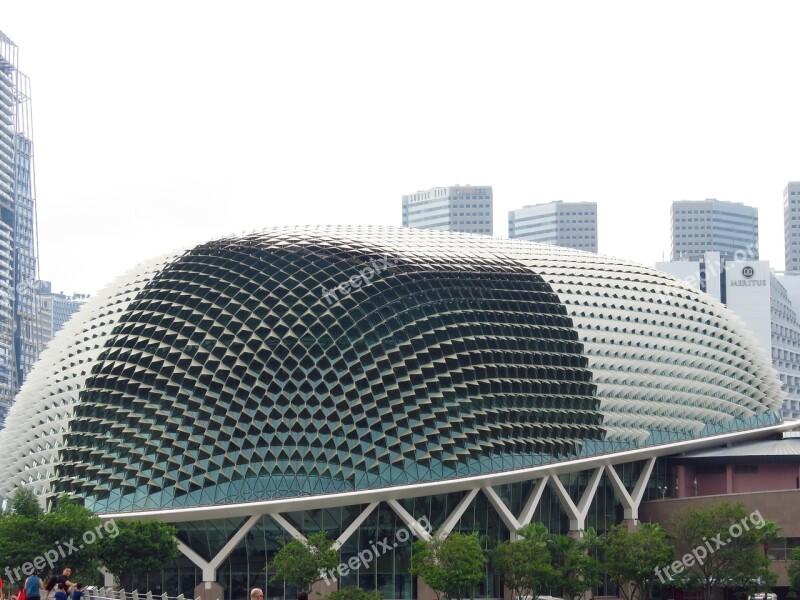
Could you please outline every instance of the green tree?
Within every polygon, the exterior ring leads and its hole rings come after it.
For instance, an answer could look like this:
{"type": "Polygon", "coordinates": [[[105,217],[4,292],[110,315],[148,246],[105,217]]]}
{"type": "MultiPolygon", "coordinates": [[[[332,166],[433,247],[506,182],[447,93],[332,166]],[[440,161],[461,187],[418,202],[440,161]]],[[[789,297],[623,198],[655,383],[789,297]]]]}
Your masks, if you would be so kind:
{"type": "Polygon", "coordinates": [[[581,599],[585,596],[587,591],[598,587],[602,582],[600,574],[600,566],[594,555],[599,539],[593,528],[583,533],[583,537],[579,539],[564,535],[552,535],[549,542],[556,574],[556,586],[560,588],[562,597],[569,600],[581,599]]]}
{"type": "Polygon", "coordinates": [[[178,531],[175,526],[153,519],[138,521],[111,521],[103,525],[103,536],[96,544],[104,565],[117,579],[123,589],[135,589],[134,581],[140,581],[147,572],[160,569],[164,566],[176,561],[180,555],[176,536],[178,531]]]}
{"type": "Polygon", "coordinates": [[[306,543],[294,539],[284,544],[267,569],[275,573],[269,580],[274,583],[283,581],[302,590],[309,590],[313,583],[322,579],[324,574],[332,573],[339,563],[339,552],[333,548],[335,541],[328,538],[326,532],[319,532],[308,536],[306,543]]]}
{"type": "Polygon", "coordinates": [[[57,498],[51,511],[37,517],[37,529],[48,542],[51,549],[63,549],[66,558],[59,556],[51,569],[48,564],[41,572],[43,578],[61,572],[65,566],[71,567],[73,572],[73,581],[80,581],[86,585],[99,583],[99,550],[94,541],[97,528],[102,528],[102,522],[93,512],[85,508],[67,496],[62,496],[57,498]]]}
{"type": "Polygon", "coordinates": [[[686,553],[673,571],[680,577],[697,579],[704,590],[704,600],[711,600],[714,588],[735,587],[748,592],[774,584],[775,579],[769,568],[769,560],[763,549],[765,541],[778,534],[774,522],[763,520],[758,512],[748,513],[741,504],[719,503],[705,507],[688,508],[678,514],[669,526],[677,551],[686,553]]]}
{"type": "Polygon", "coordinates": [[[474,588],[484,580],[486,559],[483,553],[477,534],[451,533],[446,539],[441,540],[435,537],[427,542],[420,540],[414,543],[410,573],[419,576],[434,592],[438,600],[447,599],[462,599],[466,593],[472,598],[474,588]]]}
{"type": "Polygon", "coordinates": [[[341,589],[333,592],[328,595],[324,596],[322,600],[383,600],[383,594],[378,591],[369,592],[358,587],[345,587],[341,589]]]}
{"type": "Polygon", "coordinates": [[[789,562],[787,564],[787,572],[789,579],[790,594],[794,593],[794,597],[800,597],[800,548],[795,548],[792,552],[789,562]]]}
{"type": "Polygon", "coordinates": [[[22,488],[18,488],[11,502],[10,507],[11,513],[27,517],[35,517],[44,513],[33,491],[28,488],[22,488]]]}
{"type": "Polygon", "coordinates": [[[674,552],[668,541],[666,533],[659,525],[642,523],[636,531],[631,532],[623,525],[615,526],[607,533],[603,549],[603,566],[610,580],[619,586],[622,596],[627,600],[641,599],[648,600],[651,596],[653,586],[660,585],[659,570],[672,563],[674,552]]]}
{"type": "Polygon", "coordinates": [[[548,545],[548,532],[546,527],[539,523],[531,523],[518,530],[518,538],[514,541],[509,541],[498,544],[492,554],[492,561],[495,571],[502,580],[505,586],[511,591],[512,597],[526,596],[537,597],[542,589],[555,583],[556,571],[551,564],[552,558],[548,545]]]}
{"type": "Polygon", "coordinates": [[[84,533],[100,524],[96,516],[66,497],[56,499],[56,507],[48,513],[44,514],[35,497],[28,489],[20,488],[11,502],[11,510],[0,516],[0,563],[9,567],[10,583],[16,584],[25,579],[23,568],[31,569],[31,565],[44,580],[68,565],[88,584],[94,583],[98,573],[97,549],[82,542],[84,533]]]}
{"type": "Polygon", "coordinates": [[[32,562],[35,557],[44,555],[46,551],[52,547],[52,542],[43,536],[37,525],[37,518],[10,513],[0,516],[0,565],[8,568],[8,575],[10,579],[7,583],[11,585],[20,585],[26,578],[21,569],[27,563],[32,562]]]}

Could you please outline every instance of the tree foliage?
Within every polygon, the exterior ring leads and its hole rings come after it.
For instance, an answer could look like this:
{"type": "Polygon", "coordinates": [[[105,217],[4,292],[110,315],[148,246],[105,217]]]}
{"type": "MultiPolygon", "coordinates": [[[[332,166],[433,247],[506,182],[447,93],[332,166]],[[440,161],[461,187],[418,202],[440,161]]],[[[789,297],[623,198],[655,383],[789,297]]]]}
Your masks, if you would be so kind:
{"type": "Polygon", "coordinates": [[[800,597],[800,547],[794,549],[792,553],[789,561],[787,564],[787,573],[789,580],[789,588],[795,595],[795,597],[800,597]]]}
{"type": "Polygon", "coordinates": [[[153,519],[140,521],[114,521],[114,528],[96,544],[102,555],[102,561],[106,567],[117,579],[123,589],[135,589],[134,582],[141,578],[149,571],[158,570],[179,558],[180,554],[176,537],[178,531],[174,526],[153,519]]]}
{"type": "Polygon", "coordinates": [[[602,583],[600,566],[595,556],[600,539],[591,527],[588,531],[582,532],[583,536],[579,539],[564,535],[554,535],[550,537],[549,544],[556,573],[556,587],[560,588],[562,597],[571,600],[581,600],[589,590],[596,588],[602,583]]]}
{"type": "Polygon", "coordinates": [[[383,600],[383,596],[381,592],[377,591],[370,592],[358,587],[345,587],[341,589],[333,592],[328,595],[324,596],[322,600],[383,600]]]}
{"type": "Polygon", "coordinates": [[[615,526],[608,532],[603,548],[603,565],[610,580],[619,586],[622,596],[627,600],[639,599],[646,600],[651,596],[652,588],[661,583],[657,575],[658,570],[671,563],[674,555],[665,531],[659,525],[642,523],[637,531],[630,532],[624,525],[615,526]]]}
{"type": "Polygon", "coordinates": [[[10,509],[12,514],[28,517],[35,517],[44,513],[33,491],[27,488],[18,488],[10,504],[10,509]]]}
{"type": "Polygon", "coordinates": [[[268,568],[275,573],[269,580],[274,583],[283,581],[302,590],[308,590],[314,582],[321,580],[324,573],[334,572],[339,562],[339,552],[333,548],[335,541],[328,538],[326,532],[319,532],[308,536],[307,544],[295,539],[284,544],[268,568]]]}
{"type": "Polygon", "coordinates": [[[61,545],[66,551],[69,547],[68,543],[78,549],[59,561],[52,570],[43,572],[45,576],[61,572],[65,566],[71,567],[73,572],[74,581],[80,581],[87,585],[98,582],[101,552],[97,544],[85,542],[90,539],[86,532],[96,533],[102,522],[95,514],[68,497],[63,496],[56,499],[54,508],[49,512],[39,517],[39,529],[52,548],[61,545]],[[83,535],[87,535],[86,541],[83,535]]]}
{"type": "Polygon", "coordinates": [[[761,518],[760,513],[748,513],[741,504],[720,503],[705,507],[685,509],[669,524],[678,552],[685,553],[674,570],[678,580],[696,578],[704,590],[704,600],[711,600],[714,588],[729,587],[740,588],[747,592],[752,592],[774,583],[775,579],[769,568],[769,560],[763,548],[766,541],[777,535],[777,528],[774,523],[761,518]]]}
{"type": "Polygon", "coordinates": [[[19,584],[25,579],[25,575],[19,570],[14,575],[14,569],[20,569],[26,563],[30,563],[36,556],[40,556],[53,545],[34,525],[32,518],[14,514],[5,514],[0,519],[0,564],[9,567],[8,576],[13,578],[6,583],[19,584]]]}
{"type": "Polygon", "coordinates": [[[95,514],[65,495],[55,499],[53,508],[44,514],[34,496],[28,489],[20,488],[12,500],[10,510],[0,516],[0,563],[9,567],[9,574],[15,576],[10,583],[24,582],[23,566],[30,562],[43,580],[61,572],[67,565],[73,569],[72,579],[90,586],[101,582],[100,567],[104,564],[129,590],[133,578],[150,570],[155,570],[176,560],[180,555],[175,537],[177,530],[169,525],[155,520],[149,521],[102,522],[95,514]]]}
{"type": "Polygon", "coordinates": [[[555,583],[556,571],[551,564],[552,558],[548,545],[548,529],[540,523],[531,523],[518,530],[518,538],[514,541],[499,543],[492,554],[492,560],[495,571],[514,597],[526,596],[537,597],[541,590],[555,583]]]}
{"type": "Polygon", "coordinates": [[[0,516],[0,563],[9,567],[7,575],[11,575],[11,585],[25,579],[22,568],[29,562],[43,579],[61,571],[66,566],[71,566],[75,574],[81,577],[83,582],[90,584],[99,579],[99,551],[95,545],[83,543],[84,532],[93,530],[100,525],[100,521],[93,513],[66,497],[58,498],[54,509],[44,515],[34,495],[23,487],[15,495],[11,504],[11,510],[0,516]]]}
{"type": "Polygon", "coordinates": [[[472,596],[473,589],[484,580],[486,559],[476,534],[451,533],[444,541],[435,537],[426,542],[420,540],[414,543],[410,573],[420,577],[434,592],[438,600],[447,599],[455,599],[460,600],[466,595],[472,596]]]}

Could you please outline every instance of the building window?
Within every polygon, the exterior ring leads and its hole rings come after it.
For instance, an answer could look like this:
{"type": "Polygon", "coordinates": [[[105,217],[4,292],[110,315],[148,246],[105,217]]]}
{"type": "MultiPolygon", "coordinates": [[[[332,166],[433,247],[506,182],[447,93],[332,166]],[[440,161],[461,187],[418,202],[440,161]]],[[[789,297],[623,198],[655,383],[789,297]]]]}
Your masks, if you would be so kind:
{"type": "Polygon", "coordinates": [[[695,473],[699,475],[701,474],[705,475],[726,473],[726,469],[725,465],[703,465],[695,468],[695,473]]]}
{"type": "Polygon", "coordinates": [[[736,465],[733,471],[737,474],[753,474],[758,472],[758,465],[736,465]]]}

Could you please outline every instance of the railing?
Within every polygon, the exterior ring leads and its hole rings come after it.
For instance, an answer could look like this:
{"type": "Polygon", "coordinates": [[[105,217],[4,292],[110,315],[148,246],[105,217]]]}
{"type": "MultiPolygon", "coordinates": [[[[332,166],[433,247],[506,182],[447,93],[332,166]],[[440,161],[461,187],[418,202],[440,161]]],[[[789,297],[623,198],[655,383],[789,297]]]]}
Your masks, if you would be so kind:
{"type": "Polygon", "coordinates": [[[186,597],[182,594],[175,597],[169,596],[165,593],[161,595],[156,594],[152,594],[152,592],[140,593],[136,590],[127,593],[124,589],[117,590],[110,587],[99,587],[101,588],[88,587],[85,596],[88,600],[201,600],[198,598],[194,599],[186,597]]]}

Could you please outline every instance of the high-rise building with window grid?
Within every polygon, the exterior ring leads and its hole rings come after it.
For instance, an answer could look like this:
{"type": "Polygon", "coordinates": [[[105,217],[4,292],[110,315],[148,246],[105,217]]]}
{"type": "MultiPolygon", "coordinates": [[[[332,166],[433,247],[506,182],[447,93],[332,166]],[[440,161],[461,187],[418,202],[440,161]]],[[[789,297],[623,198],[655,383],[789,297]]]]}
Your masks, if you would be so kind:
{"type": "Polygon", "coordinates": [[[444,230],[449,231],[493,235],[493,194],[491,186],[456,185],[448,187],[438,187],[405,195],[402,198],[402,225],[406,227],[444,230]]]}
{"type": "Polygon", "coordinates": [[[509,212],[509,238],[515,238],[594,252],[598,252],[597,217],[597,204],[593,202],[570,202],[556,201],[554,202],[526,206],[509,212]]]}
{"type": "Polygon", "coordinates": [[[43,344],[36,316],[37,304],[36,298],[38,269],[36,251],[35,193],[33,171],[33,154],[29,78],[18,70],[18,47],[0,31],[0,423],[4,422],[6,414],[20,386],[36,360],[43,344]]]}
{"type": "Polygon", "coordinates": [[[795,181],[793,182],[788,182],[783,194],[785,245],[785,264],[784,268],[786,272],[800,272],[800,182],[795,181]]]}
{"type": "Polygon", "coordinates": [[[739,203],[708,199],[700,201],[674,201],[671,210],[672,236],[672,260],[700,260],[706,252],[719,252],[722,258],[728,260],[758,259],[758,209],[739,203]]]}

